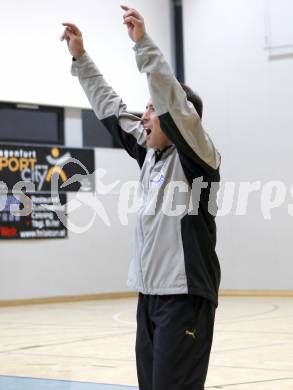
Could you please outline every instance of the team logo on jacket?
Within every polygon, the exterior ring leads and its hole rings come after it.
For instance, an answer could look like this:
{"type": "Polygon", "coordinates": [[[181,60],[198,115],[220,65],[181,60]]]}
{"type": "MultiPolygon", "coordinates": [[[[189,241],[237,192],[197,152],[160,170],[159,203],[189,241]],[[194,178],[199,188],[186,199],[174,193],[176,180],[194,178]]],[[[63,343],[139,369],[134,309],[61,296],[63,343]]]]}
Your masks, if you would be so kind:
{"type": "Polygon", "coordinates": [[[150,180],[151,184],[155,186],[160,187],[164,181],[165,180],[165,176],[161,173],[159,173],[159,174],[150,180]]]}

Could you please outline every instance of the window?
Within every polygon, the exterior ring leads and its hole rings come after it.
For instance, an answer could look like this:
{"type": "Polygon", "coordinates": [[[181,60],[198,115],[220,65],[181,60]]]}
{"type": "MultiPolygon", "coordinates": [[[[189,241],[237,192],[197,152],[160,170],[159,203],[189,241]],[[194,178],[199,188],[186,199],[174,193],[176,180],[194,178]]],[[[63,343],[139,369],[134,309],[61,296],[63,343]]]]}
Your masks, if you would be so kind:
{"type": "MultiPolygon", "coordinates": [[[[87,110],[83,109],[82,112],[83,141],[83,146],[92,147],[118,148],[121,148],[121,145],[117,142],[116,142],[108,131],[92,110],[87,110]]],[[[142,113],[132,113],[135,115],[141,117],[142,113]]]]}
{"type": "Polygon", "coordinates": [[[102,123],[96,116],[92,110],[82,110],[82,116],[83,138],[83,146],[92,147],[118,148],[122,147],[113,139],[111,135],[102,123]]]}
{"type": "Polygon", "coordinates": [[[10,142],[55,144],[64,145],[64,112],[63,108],[25,104],[5,103],[0,103],[0,142],[10,142]]]}

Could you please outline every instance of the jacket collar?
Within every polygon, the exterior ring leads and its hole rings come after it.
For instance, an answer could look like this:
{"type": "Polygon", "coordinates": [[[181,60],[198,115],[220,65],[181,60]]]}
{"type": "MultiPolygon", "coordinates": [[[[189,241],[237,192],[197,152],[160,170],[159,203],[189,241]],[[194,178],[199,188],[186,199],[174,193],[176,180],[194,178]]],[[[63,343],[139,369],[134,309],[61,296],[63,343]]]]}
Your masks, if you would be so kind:
{"type": "Polygon", "coordinates": [[[156,161],[160,160],[163,155],[164,155],[164,157],[170,153],[171,153],[171,151],[176,147],[174,146],[176,145],[172,144],[170,145],[169,145],[162,149],[155,149],[154,153],[156,160],[156,161]],[[169,151],[168,152],[168,153],[165,152],[169,151]]]}

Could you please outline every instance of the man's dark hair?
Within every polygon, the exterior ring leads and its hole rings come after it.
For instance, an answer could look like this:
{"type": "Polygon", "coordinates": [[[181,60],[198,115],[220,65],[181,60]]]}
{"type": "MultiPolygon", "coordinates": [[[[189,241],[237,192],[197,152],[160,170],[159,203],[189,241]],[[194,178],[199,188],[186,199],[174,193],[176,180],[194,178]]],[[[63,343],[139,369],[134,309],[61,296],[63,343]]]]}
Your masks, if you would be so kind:
{"type": "Polygon", "coordinates": [[[187,100],[191,102],[195,108],[200,118],[202,118],[203,110],[203,103],[200,97],[189,87],[183,83],[180,82],[180,84],[185,92],[187,96],[187,100]]]}

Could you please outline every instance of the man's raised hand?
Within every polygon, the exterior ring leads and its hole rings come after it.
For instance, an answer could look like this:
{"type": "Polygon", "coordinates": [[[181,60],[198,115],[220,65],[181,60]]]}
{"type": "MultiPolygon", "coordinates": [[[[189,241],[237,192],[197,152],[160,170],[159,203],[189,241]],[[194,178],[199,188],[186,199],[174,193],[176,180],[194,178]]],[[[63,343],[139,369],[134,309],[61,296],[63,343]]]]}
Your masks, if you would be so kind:
{"type": "Polygon", "coordinates": [[[65,30],[60,38],[61,41],[66,40],[70,54],[76,59],[77,59],[82,56],[85,52],[82,35],[81,31],[73,24],[71,23],[62,23],[63,26],[65,26],[65,30]]]}
{"type": "Polygon", "coordinates": [[[123,15],[124,24],[126,24],[128,31],[129,36],[135,43],[142,39],[146,32],[145,27],[144,20],[142,16],[134,9],[128,7],[124,5],[121,5],[121,8],[125,11],[123,15]]]}

